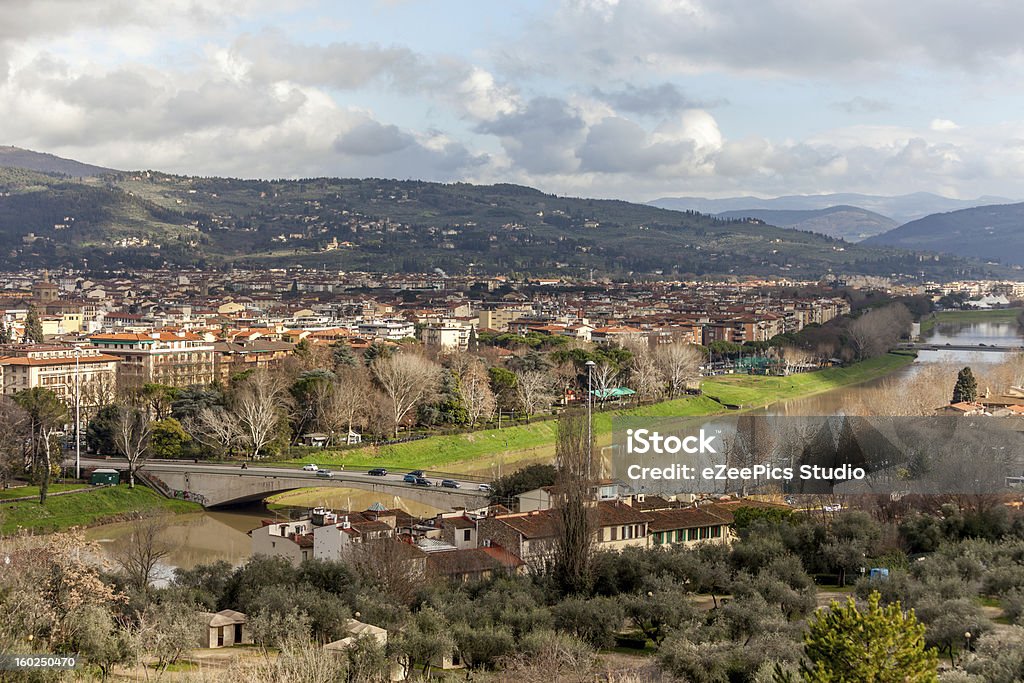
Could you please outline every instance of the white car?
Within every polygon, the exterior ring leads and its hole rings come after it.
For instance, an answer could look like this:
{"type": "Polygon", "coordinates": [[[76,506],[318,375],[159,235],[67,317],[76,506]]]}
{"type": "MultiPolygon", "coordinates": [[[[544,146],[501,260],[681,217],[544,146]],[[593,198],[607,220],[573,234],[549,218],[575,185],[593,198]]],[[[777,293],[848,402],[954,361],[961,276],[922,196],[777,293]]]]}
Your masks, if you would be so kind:
{"type": "Polygon", "coordinates": [[[308,471],[315,472],[319,470],[319,468],[316,464],[311,463],[304,465],[302,469],[305,471],[308,471]]]}
{"type": "Polygon", "coordinates": [[[479,484],[478,486],[478,490],[484,492],[490,492],[491,490],[491,485],[487,484],[479,484]]]}

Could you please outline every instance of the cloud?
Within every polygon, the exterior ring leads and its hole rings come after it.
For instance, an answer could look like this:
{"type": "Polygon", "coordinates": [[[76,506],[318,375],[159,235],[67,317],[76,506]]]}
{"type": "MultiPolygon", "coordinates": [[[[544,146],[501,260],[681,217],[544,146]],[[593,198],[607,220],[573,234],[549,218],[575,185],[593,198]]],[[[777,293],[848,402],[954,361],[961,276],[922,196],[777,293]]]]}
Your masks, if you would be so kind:
{"type": "Polygon", "coordinates": [[[845,112],[849,114],[870,114],[882,112],[891,111],[893,107],[891,102],[881,99],[866,98],[861,96],[856,96],[848,100],[837,102],[833,102],[830,106],[834,109],[845,112]]]}
{"type": "Polygon", "coordinates": [[[595,87],[592,91],[593,96],[607,103],[618,111],[651,116],[663,116],[678,113],[683,110],[696,108],[703,109],[727,103],[724,99],[708,101],[691,100],[676,84],[665,82],[658,85],[646,86],[637,86],[627,83],[621,90],[607,91],[595,87]]]}
{"type": "Polygon", "coordinates": [[[541,174],[562,173],[574,170],[578,166],[574,147],[584,138],[585,124],[579,113],[562,100],[550,97],[538,97],[528,102],[515,112],[501,114],[492,121],[482,123],[475,128],[478,133],[496,136],[513,162],[528,172],[541,174]]]}
{"type": "Polygon", "coordinates": [[[397,126],[382,124],[373,120],[369,120],[356,125],[337,138],[334,143],[334,148],[343,154],[358,156],[375,156],[383,154],[389,154],[403,149],[414,143],[413,137],[401,131],[397,126]]]}
{"type": "Polygon", "coordinates": [[[1024,54],[1017,27],[1024,24],[1024,4],[1008,0],[978,4],[968,12],[956,0],[908,0],[894,4],[886,0],[822,3],[787,0],[768,0],[752,3],[742,0],[652,0],[648,2],[621,2],[606,0],[563,0],[552,17],[536,24],[532,33],[535,73],[574,73],[593,80],[638,73],[687,74],[724,70],[748,74],[780,76],[822,75],[877,79],[885,76],[877,67],[887,64],[893,74],[914,66],[973,71],[1024,54]]]}
{"type": "Polygon", "coordinates": [[[958,130],[960,126],[951,120],[936,118],[931,121],[929,126],[932,131],[943,132],[958,130]]]}

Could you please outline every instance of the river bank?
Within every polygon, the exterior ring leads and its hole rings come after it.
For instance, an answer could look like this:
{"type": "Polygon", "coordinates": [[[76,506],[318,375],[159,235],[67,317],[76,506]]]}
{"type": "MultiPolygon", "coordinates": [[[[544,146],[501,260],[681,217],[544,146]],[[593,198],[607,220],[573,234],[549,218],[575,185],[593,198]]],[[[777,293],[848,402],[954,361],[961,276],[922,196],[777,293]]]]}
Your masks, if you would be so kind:
{"type": "MultiPolygon", "coordinates": [[[[432,437],[405,443],[340,451],[323,451],[278,463],[293,466],[314,462],[322,466],[356,468],[384,466],[396,468],[440,470],[455,473],[471,473],[494,467],[499,459],[503,465],[553,458],[557,421],[550,420],[527,425],[432,437]]],[[[703,382],[701,396],[688,396],[644,406],[599,411],[594,414],[593,432],[597,446],[610,444],[613,418],[626,416],[649,417],[690,417],[711,416],[764,406],[778,401],[809,396],[882,377],[913,363],[915,356],[910,353],[890,353],[854,365],[783,377],[736,375],[717,377],[703,382]]]]}
{"type": "Polygon", "coordinates": [[[124,485],[117,485],[74,494],[48,497],[44,506],[35,501],[7,502],[0,500],[0,533],[6,534],[15,533],[20,529],[37,533],[50,533],[74,527],[86,527],[126,520],[135,515],[149,515],[163,512],[180,513],[196,512],[203,510],[198,504],[166,498],[154,491],[143,486],[131,489],[124,485]]]}

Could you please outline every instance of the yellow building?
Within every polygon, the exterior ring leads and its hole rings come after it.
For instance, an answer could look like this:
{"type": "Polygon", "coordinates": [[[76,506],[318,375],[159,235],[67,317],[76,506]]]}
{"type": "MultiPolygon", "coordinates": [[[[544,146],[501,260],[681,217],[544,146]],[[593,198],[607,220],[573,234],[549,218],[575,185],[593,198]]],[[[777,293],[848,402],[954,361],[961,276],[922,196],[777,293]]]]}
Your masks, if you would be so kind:
{"type": "MultiPolygon", "coordinates": [[[[12,345],[0,351],[0,375],[4,394],[11,395],[23,390],[40,387],[50,390],[70,407],[75,404],[75,388],[76,368],[75,347],[68,345],[45,344],[12,345]]],[[[82,410],[87,412],[113,401],[116,381],[118,358],[104,353],[94,347],[78,347],[77,371],[82,410]]]]}

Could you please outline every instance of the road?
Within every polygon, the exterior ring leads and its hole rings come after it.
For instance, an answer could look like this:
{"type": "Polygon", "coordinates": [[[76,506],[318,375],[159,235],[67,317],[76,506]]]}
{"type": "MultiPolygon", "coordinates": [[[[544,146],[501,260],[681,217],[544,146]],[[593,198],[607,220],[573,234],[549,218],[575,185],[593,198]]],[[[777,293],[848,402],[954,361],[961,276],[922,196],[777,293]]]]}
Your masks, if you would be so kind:
{"type": "MultiPolygon", "coordinates": [[[[185,461],[150,460],[142,467],[142,471],[157,474],[164,472],[186,472],[191,475],[208,474],[228,474],[246,477],[275,477],[286,476],[298,479],[309,479],[309,486],[335,486],[345,482],[361,484],[385,484],[412,486],[403,482],[404,472],[390,472],[384,476],[371,476],[364,470],[353,471],[331,470],[332,474],[330,478],[319,476],[315,473],[296,468],[263,466],[248,464],[244,470],[238,464],[226,464],[185,461]]],[[[82,467],[92,469],[102,467],[122,470],[128,468],[125,460],[117,458],[81,458],[82,467]]],[[[480,481],[451,477],[456,482],[463,493],[486,497],[486,493],[479,490],[480,481]]],[[[429,470],[427,479],[438,486],[442,478],[430,476],[429,470]]],[[[66,466],[74,466],[74,458],[65,461],[66,466]]]]}

